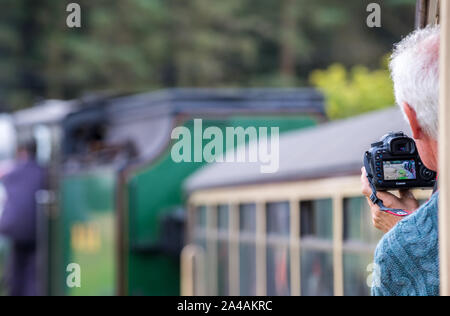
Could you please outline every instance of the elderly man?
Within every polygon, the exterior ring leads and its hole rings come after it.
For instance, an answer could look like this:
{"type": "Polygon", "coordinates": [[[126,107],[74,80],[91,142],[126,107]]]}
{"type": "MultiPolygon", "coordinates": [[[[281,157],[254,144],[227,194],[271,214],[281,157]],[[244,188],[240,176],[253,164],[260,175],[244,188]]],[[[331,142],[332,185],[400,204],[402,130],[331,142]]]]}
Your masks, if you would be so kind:
{"type": "MultiPolygon", "coordinates": [[[[379,207],[369,201],[375,226],[386,233],[380,242],[375,253],[375,270],[372,291],[372,295],[439,295],[438,223],[438,192],[434,192],[429,201],[420,208],[418,203],[410,191],[402,191],[398,197],[386,192],[379,192],[378,196],[387,207],[410,210],[414,213],[403,219],[380,211],[379,207]]],[[[391,70],[396,99],[411,127],[412,135],[416,142],[420,156],[425,166],[434,171],[438,171],[438,110],[439,88],[439,52],[440,36],[439,27],[430,27],[415,31],[396,45],[391,62],[391,70]]],[[[362,172],[362,189],[365,196],[370,197],[371,191],[363,167],[362,172]]]]}

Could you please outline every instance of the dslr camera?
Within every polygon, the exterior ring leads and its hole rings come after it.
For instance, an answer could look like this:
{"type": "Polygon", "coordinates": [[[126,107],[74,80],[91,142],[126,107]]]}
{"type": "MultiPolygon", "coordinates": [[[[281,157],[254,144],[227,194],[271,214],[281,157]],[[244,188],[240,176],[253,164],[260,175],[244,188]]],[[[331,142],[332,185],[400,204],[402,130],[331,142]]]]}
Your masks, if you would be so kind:
{"type": "Polygon", "coordinates": [[[407,136],[402,132],[392,133],[392,132],[382,137],[380,141],[371,145],[371,149],[365,153],[364,164],[367,170],[369,180],[376,189],[381,191],[411,188],[431,188],[435,186],[436,182],[436,172],[430,170],[425,167],[420,158],[416,146],[415,141],[407,136]]]}

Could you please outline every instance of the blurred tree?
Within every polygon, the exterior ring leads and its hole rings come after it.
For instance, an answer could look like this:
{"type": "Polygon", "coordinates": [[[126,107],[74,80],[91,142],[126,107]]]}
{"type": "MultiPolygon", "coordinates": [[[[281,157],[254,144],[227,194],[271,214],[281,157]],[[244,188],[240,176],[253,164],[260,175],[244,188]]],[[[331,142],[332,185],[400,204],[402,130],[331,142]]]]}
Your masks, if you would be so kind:
{"type": "Polygon", "coordinates": [[[238,85],[245,75],[242,75],[258,66],[255,63],[258,52],[257,50],[259,38],[255,37],[252,32],[256,30],[258,21],[247,9],[247,1],[238,0],[216,1],[212,5],[211,0],[170,0],[170,6],[172,17],[172,35],[173,58],[176,80],[176,84],[180,86],[216,86],[225,84],[238,85]]]}
{"type": "Polygon", "coordinates": [[[58,72],[54,73],[55,79],[62,75],[66,95],[71,95],[71,91],[106,90],[118,93],[144,90],[161,86],[164,81],[165,68],[168,62],[168,43],[170,39],[167,29],[170,24],[170,17],[163,0],[132,0],[128,1],[118,0],[99,0],[94,2],[85,0],[79,2],[83,9],[83,27],[78,30],[63,30],[58,42],[62,49],[61,53],[63,58],[65,67],[58,72]]]}
{"type": "Polygon", "coordinates": [[[334,64],[325,70],[317,70],[313,72],[310,77],[310,82],[324,93],[326,97],[327,113],[331,119],[337,119],[344,118],[358,114],[388,107],[395,104],[395,99],[393,93],[392,83],[387,65],[388,57],[384,57],[382,64],[382,69],[371,71],[365,67],[361,66],[355,66],[349,71],[340,64],[334,64]]]}
{"type": "Polygon", "coordinates": [[[366,26],[366,7],[371,0],[350,1],[332,0],[188,0],[77,0],[82,8],[82,29],[69,29],[66,25],[66,6],[71,0],[3,0],[0,16],[0,106],[4,109],[15,109],[31,105],[38,98],[74,98],[86,93],[102,91],[117,93],[130,93],[166,87],[273,86],[283,87],[307,84],[310,72],[336,62],[348,67],[360,64],[375,70],[380,57],[390,50],[393,43],[413,29],[415,0],[386,0],[382,2],[382,29],[371,29],[366,26]]]}
{"type": "Polygon", "coordinates": [[[1,110],[5,111],[10,109],[10,104],[21,106],[25,106],[33,95],[38,94],[43,85],[42,79],[34,70],[36,64],[40,62],[38,51],[38,45],[40,36],[39,30],[36,26],[38,21],[35,13],[38,9],[38,3],[30,0],[3,0],[0,12],[0,102],[1,110]]]}

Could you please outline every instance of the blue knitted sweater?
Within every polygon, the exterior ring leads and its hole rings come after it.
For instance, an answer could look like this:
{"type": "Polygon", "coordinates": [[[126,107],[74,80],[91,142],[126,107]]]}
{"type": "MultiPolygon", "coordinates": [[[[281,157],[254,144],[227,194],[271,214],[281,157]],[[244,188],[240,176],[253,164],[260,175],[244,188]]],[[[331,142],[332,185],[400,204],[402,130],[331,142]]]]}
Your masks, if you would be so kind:
{"type": "Polygon", "coordinates": [[[378,245],[375,254],[375,265],[373,277],[372,295],[377,296],[420,296],[439,295],[439,262],[438,255],[439,251],[438,244],[438,193],[435,193],[428,202],[411,215],[401,221],[389,232],[384,236],[378,245]]]}

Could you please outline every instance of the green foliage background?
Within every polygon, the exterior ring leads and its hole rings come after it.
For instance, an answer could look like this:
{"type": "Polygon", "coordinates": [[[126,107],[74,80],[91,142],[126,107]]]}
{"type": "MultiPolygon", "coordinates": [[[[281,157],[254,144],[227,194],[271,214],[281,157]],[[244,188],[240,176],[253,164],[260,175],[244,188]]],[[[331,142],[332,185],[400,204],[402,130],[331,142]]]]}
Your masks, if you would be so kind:
{"type": "Polygon", "coordinates": [[[330,119],[338,119],[347,117],[362,113],[384,108],[391,106],[395,104],[395,99],[387,61],[388,61],[388,56],[383,59],[381,69],[370,71],[367,67],[361,66],[355,66],[349,71],[340,64],[334,64],[325,70],[317,70],[313,72],[310,77],[310,82],[321,90],[325,94],[327,102],[327,113],[330,119]]]}
{"type": "Polygon", "coordinates": [[[377,92],[386,89],[382,74],[376,71],[381,57],[391,50],[392,44],[414,28],[415,0],[382,0],[382,28],[372,30],[366,26],[367,6],[372,0],[159,0],[2,0],[0,14],[0,110],[8,111],[29,106],[40,99],[57,98],[69,99],[101,91],[117,93],[132,93],[170,87],[277,87],[308,85],[311,71],[325,68],[337,62],[343,66],[332,66],[327,75],[316,73],[312,82],[322,88],[330,84],[327,94],[335,96],[330,101],[330,114],[334,117],[348,114],[362,102],[368,109],[389,99],[386,94],[381,100],[374,103],[356,95],[370,91],[368,81],[380,86],[377,92]],[[72,2],[78,2],[82,8],[82,29],[69,29],[66,25],[66,5],[72,2]],[[347,92],[353,88],[362,90],[354,95],[349,92],[339,98],[329,91],[340,89],[344,85],[347,92]],[[346,102],[351,102],[342,114],[338,114],[336,108],[346,102]],[[356,67],[346,75],[343,67],[349,69],[362,64],[366,68],[356,67]]]}

